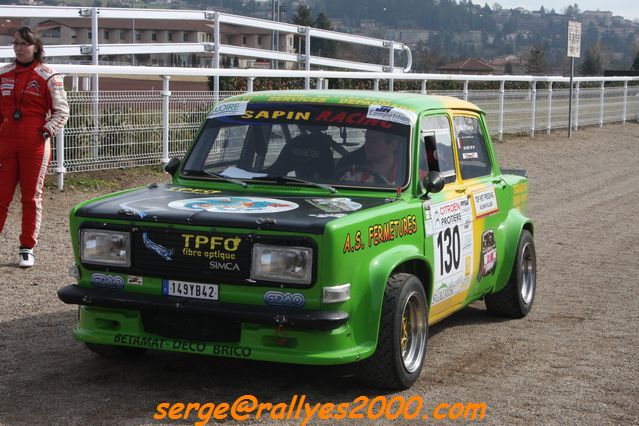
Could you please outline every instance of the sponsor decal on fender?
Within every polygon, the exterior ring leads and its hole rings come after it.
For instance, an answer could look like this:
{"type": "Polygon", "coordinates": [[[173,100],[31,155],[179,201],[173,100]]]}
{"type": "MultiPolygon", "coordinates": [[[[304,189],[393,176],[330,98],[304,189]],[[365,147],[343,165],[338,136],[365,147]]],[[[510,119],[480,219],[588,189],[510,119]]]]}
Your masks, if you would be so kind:
{"type": "Polygon", "coordinates": [[[497,260],[497,252],[493,229],[489,229],[482,234],[481,241],[481,250],[479,270],[477,280],[481,282],[481,278],[493,273],[494,273],[497,260]]]}
{"type": "MultiPolygon", "coordinates": [[[[417,219],[415,215],[409,215],[401,218],[390,220],[381,224],[375,224],[368,227],[368,238],[367,243],[368,247],[377,246],[407,236],[414,234],[418,231],[417,219]]],[[[347,233],[343,247],[343,253],[350,253],[363,250],[366,246],[362,239],[362,232],[357,230],[352,238],[350,233],[347,233]]]]}

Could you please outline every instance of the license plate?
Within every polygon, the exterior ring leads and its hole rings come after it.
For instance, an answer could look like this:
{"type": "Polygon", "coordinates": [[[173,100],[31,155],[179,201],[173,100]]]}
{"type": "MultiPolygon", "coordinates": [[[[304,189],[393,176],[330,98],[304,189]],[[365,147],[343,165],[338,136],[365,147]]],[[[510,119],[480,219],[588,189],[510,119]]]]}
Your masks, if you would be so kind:
{"type": "Polygon", "coordinates": [[[210,300],[218,300],[218,285],[214,284],[198,283],[173,280],[163,280],[163,295],[210,300]]]}

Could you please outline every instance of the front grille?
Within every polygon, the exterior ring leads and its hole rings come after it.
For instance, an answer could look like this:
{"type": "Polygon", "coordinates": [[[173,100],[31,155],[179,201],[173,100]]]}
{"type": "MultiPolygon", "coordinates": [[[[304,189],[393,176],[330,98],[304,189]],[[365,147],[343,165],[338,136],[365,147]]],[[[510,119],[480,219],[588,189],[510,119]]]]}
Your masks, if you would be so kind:
{"type": "Polygon", "coordinates": [[[214,283],[224,282],[229,283],[246,283],[246,279],[250,277],[251,253],[251,243],[246,235],[206,233],[202,232],[150,229],[138,229],[133,233],[132,250],[134,254],[132,269],[138,274],[165,278],[214,283]]]}
{"type": "Polygon", "coordinates": [[[141,313],[142,321],[145,332],[168,338],[191,340],[192,341],[239,342],[241,335],[241,324],[239,321],[205,315],[201,315],[178,313],[175,314],[163,312],[146,311],[141,313]]]}

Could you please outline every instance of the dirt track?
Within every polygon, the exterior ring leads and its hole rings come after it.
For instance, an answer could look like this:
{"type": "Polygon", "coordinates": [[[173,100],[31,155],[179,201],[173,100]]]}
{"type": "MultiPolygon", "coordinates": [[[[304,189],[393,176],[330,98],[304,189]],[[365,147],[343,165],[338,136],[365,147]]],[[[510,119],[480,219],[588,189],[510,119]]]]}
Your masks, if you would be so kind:
{"type": "MultiPolygon", "coordinates": [[[[639,291],[639,226],[635,215],[639,202],[639,124],[632,123],[579,130],[569,142],[565,132],[531,138],[510,137],[496,147],[503,167],[528,168],[530,181],[530,214],[535,221],[538,258],[538,293],[532,313],[523,320],[501,321],[488,316],[481,301],[431,328],[426,367],[419,382],[403,396],[422,395],[429,410],[441,402],[486,401],[488,408],[483,424],[574,424],[639,424],[639,291]]],[[[73,282],[66,274],[72,258],[68,230],[68,207],[104,190],[82,191],[76,189],[58,193],[52,189],[46,194],[43,233],[37,252],[37,267],[27,271],[17,269],[18,203],[14,202],[5,231],[0,237],[0,424],[158,424],[152,417],[157,403],[164,401],[228,402],[249,392],[265,402],[290,401],[293,394],[305,394],[310,402],[349,402],[361,394],[378,395],[334,368],[312,368],[154,352],[140,360],[124,363],[99,359],[70,337],[76,318],[76,308],[62,304],[54,293],[60,286],[73,282]]],[[[419,424],[424,422],[400,420],[396,424],[419,424]]],[[[143,183],[146,178],[133,175],[131,179],[143,183]]]]}

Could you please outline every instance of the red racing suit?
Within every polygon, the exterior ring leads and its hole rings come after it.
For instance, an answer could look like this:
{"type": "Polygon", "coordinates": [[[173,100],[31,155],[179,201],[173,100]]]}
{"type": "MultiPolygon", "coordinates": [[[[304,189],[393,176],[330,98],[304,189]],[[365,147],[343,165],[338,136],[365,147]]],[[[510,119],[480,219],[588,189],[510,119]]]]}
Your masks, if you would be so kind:
{"type": "Polygon", "coordinates": [[[22,231],[20,237],[20,246],[32,249],[36,245],[42,218],[41,201],[45,175],[51,158],[51,136],[55,135],[65,124],[69,115],[69,109],[64,89],[62,77],[49,67],[39,62],[35,61],[25,66],[15,63],[0,67],[0,233],[3,228],[7,217],[8,207],[19,182],[21,190],[22,216],[22,231]]]}

